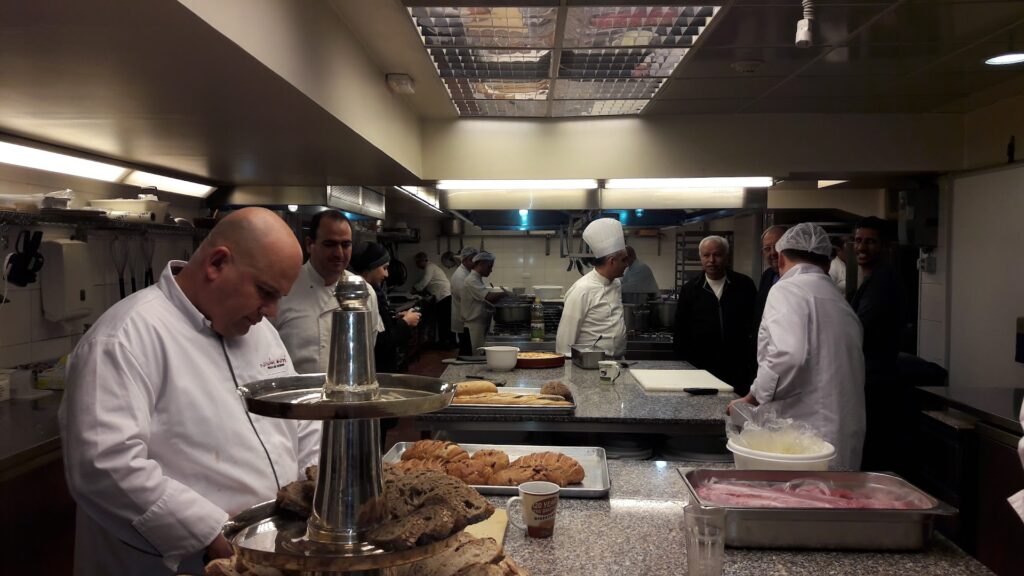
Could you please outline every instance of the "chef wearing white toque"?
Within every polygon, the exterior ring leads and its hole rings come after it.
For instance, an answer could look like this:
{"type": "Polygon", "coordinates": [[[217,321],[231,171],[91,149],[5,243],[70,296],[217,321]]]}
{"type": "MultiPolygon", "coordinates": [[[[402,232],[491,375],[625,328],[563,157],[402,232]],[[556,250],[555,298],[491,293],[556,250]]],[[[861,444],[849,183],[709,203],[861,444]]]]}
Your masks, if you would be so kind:
{"type": "Polygon", "coordinates": [[[462,300],[461,304],[464,324],[470,335],[472,349],[474,353],[485,344],[486,333],[489,329],[494,309],[493,303],[504,297],[504,293],[492,293],[482,279],[491,275],[496,257],[487,251],[480,251],[473,258],[473,268],[463,283],[462,300]]]}
{"type": "Polygon", "coordinates": [[[569,353],[573,344],[588,346],[595,344],[611,356],[620,357],[626,352],[626,332],[623,316],[622,298],[620,278],[628,265],[628,260],[622,227],[618,220],[610,218],[601,218],[590,223],[583,232],[583,238],[595,256],[594,269],[574,283],[566,292],[564,307],[556,337],[556,352],[569,353]]]}

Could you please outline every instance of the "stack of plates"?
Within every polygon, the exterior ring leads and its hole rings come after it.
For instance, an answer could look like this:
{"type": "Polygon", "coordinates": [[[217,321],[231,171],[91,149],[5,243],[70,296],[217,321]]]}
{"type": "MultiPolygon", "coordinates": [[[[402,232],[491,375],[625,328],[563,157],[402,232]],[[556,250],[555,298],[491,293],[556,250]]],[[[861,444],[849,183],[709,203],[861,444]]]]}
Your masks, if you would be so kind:
{"type": "Polygon", "coordinates": [[[713,463],[718,462],[733,462],[733,456],[725,447],[726,439],[719,437],[699,437],[680,436],[667,438],[661,448],[660,455],[662,459],[673,461],[687,461],[713,463]]]}
{"type": "Polygon", "coordinates": [[[607,459],[626,460],[648,460],[653,454],[653,445],[651,441],[643,436],[632,437],[627,435],[619,436],[608,435],[601,438],[601,445],[605,448],[607,459]]]}

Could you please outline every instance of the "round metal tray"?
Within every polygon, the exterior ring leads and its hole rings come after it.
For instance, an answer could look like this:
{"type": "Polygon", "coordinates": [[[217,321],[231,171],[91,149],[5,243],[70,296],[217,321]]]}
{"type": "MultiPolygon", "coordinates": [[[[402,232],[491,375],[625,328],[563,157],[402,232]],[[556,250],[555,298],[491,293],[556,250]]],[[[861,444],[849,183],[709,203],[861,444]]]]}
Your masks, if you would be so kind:
{"type": "Polygon", "coordinates": [[[444,540],[403,551],[386,551],[368,543],[348,546],[315,542],[306,538],[306,520],[291,516],[275,514],[276,506],[274,501],[269,501],[242,512],[229,520],[223,528],[223,534],[238,555],[248,562],[288,571],[327,572],[346,572],[377,569],[405,564],[436,555],[457,543],[458,532],[444,540]]]}
{"type": "Polygon", "coordinates": [[[245,401],[249,411],[263,416],[286,419],[313,420],[369,419],[408,416],[441,410],[450,404],[455,393],[455,386],[440,379],[413,375],[377,373],[379,387],[379,399],[367,401],[340,401],[323,398],[323,388],[326,378],[325,374],[302,375],[257,381],[239,387],[239,392],[245,401]]]}

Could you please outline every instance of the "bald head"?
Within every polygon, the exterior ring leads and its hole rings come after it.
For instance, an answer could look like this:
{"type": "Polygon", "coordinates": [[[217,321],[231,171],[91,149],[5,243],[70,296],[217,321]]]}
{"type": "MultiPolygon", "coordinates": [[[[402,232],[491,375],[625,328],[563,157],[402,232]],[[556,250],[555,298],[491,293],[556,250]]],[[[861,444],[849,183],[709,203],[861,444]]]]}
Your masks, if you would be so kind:
{"type": "Polygon", "coordinates": [[[297,277],[302,263],[301,249],[293,233],[284,221],[271,211],[261,208],[246,208],[228,215],[216,225],[191,259],[176,277],[179,286],[193,305],[210,320],[214,331],[226,337],[241,336],[265,317],[275,317],[279,299],[289,292],[297,277]]]}

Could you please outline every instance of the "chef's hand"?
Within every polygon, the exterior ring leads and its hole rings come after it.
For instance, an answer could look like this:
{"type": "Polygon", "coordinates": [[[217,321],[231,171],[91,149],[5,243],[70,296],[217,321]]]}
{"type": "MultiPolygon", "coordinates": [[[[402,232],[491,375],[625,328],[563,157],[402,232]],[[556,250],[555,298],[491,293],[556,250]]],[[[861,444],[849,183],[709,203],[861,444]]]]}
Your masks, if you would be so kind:
{"type": "Polygon", "coordinates": [[[413,311],[405,311],[398,315],[400,319],[404,321],[407,325],[411,327],[415,327],[419,324],[421,317],[421,313],[413,311]]]}
{"type": "Polygon", "coordinates": [[[752,394],[749,394],[741,398],[734,400],[728,404],[726,411],[727,415],[731,415],[733,405],[741,402],[750,404],[756,406],[759,404],[752,394]]]}
{"type": "Polygon", "coordinates": [[[233,550],[228,542],[222,534],[218,534],[214,541],[209,545],[207,546],[205,554],[207,562],[220,558],[230,558],[233,554],[233,550]]]}

